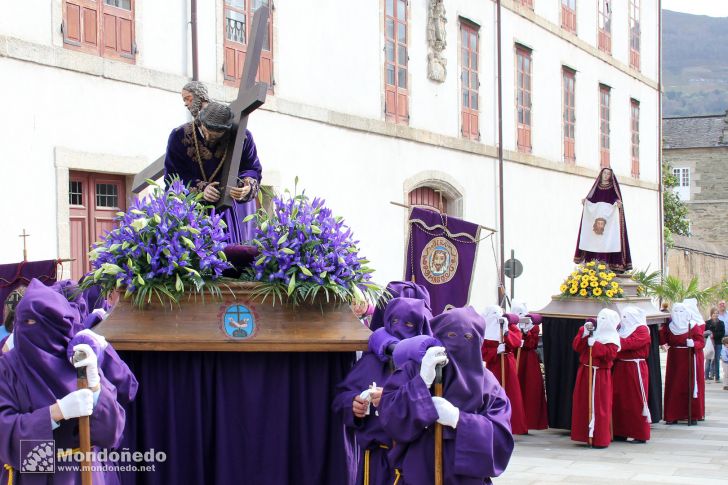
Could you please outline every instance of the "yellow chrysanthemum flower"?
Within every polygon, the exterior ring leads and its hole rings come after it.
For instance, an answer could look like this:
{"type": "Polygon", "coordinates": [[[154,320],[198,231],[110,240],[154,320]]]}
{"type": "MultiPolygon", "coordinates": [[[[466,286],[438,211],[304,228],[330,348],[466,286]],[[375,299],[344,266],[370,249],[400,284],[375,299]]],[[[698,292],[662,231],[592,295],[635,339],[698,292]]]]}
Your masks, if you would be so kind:
{"type": "Polygon", "coordinates": [[[607,297],[612,298],[614,295],[613,291],[611,290],[606,290],[605,293],[607,297]]]}
{"type": "Polygon", "coordinates": [[[589,285],[590,284],[586,281],[583,281],[580,285],[581,288],[587,288],[589,285]]]}
{"type": "Polygon", "coordinates": [[[597,281],[591,281],[590,284],[591,287],[596,288],[599,286],[597,281]]]}
{"type": "Polygon", "coordinates": [[[560,292],[562,293],[566,292],[567,288],[567,285],[563,284],[560,287],[560,292]]]}
{"type": "Polygon", "coordinates": [[[600,286],[607,286],[608,283],[606,283],[608,282],[603,280],[599,282],[600,286]]]}
{"type": "Polygon", "coordinates": [[[612,272],[610,273],[609,274],[610,278],[615,278],[616,276],[616,274],[612,272]]]}
{"type": "Polygon", "coordinates": [[[583,275],[581,278],[582,281],[587,281],[589,280],[589,276],[587,275],[583,275]]]}
{"type": "Polygon", "coordinates": [[[586,264],[587,267],[592,267],[596,265],[597,264],[593,261],[591,261],[586,264]]]}
{"type": "Polygon", "coordinates": [[[580,295],[584,297],[587,296],[587,290],[585,289],[581,289],[579,293],[580,295]]]}
{"type": "Polygon", "coordinates": [[[572,277],[576,277],[580,274],[576,271],[574,272],[572,272],[571,275],[572,277]]]}
{"type": "Polygon", "coordinates": [[[619,286],[620,285],[616,282],[612,282],[611,284],[612,288],[617,289],[619,286]]]}
{"type": "Polygon", "coordinates": [[[590,276],[596,276],[596,271],[594,270],[590,270],[589,273],[590,276]]]}
{"type": "Polygon", "coordinates": [[[602,264],[601,264],[597,266],[599,270],[604,270],[606,269],[606,265],[602,264]]]}
{"type": "Polygon", "coordinates": [[[593,291],[594,296],[599,296],[603,293],[602,292],[601,288],[595,288],[593,291]]]}
{"type": "Polygon", "coordinates": [[[572,286],[569,291],[572,295],[577,293],[578,289],[577,287],[572,286]]]}
{"type": "Polygon", "coordinates": [[[602,272],[599,273],[599,278],[604,279],[606,279],[607,276],[606,273],[602,272]]]}
{"type": "Polygon", "coordinates": [[[621,288],[618,289],[619,294],[623,294],[624,292],[625,291],[621,288]]]}

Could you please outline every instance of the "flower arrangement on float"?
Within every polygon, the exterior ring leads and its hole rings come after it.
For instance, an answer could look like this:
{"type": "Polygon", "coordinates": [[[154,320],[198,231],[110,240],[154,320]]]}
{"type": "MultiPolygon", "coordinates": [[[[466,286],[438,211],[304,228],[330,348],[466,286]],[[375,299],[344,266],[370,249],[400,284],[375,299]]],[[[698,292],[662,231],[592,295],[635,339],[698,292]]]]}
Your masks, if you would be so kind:
{"type": "Polygon", "coordinates": [[[578,265],[575,269],[564,281],[560,287],[561,296],[568,297],[594,298],[608,300],[615,298],[622,298],[624,294],[624,290],[615,279],[617,275],[610,271],[605,263],[600,261],[592,261],[578,265]]]}

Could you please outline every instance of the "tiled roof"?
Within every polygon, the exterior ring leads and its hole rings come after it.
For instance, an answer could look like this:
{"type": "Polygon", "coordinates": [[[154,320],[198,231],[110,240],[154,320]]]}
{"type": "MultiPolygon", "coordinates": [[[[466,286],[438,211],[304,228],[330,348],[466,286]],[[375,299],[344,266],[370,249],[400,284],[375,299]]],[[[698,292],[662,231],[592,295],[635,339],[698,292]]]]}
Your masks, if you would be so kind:
{"type": "Polygon", "coordinates": [[[728,127],[726,115],[713,115],[709,116],[680,117],[670,118],[663,118],[663,145],[664,149],[687,148],[717,147],[724,146],[728,147],[728,135],[724,137],[724,129],[728,134],[728,127]]]}

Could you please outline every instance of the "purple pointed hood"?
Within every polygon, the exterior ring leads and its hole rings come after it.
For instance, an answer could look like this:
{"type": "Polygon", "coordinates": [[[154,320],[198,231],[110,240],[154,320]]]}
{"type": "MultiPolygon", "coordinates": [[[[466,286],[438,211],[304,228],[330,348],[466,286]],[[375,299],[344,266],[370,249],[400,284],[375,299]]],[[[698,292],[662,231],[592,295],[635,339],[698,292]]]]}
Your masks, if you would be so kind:
{"type": "Polygon", "coordinates": [[[431,323],[436,338],[441,342],[446,349],[449,362],[443,369],[443,383],[444,397],[457,407],[466,412],[475,412],[483,406],[483,386],[485,373],[482,360],[481,349],[484,340],[485,322],[482,316],[470,306],[450,310],[443,313],[434,318],[431,323]]]}
{"type": "Polygon", "coordinates": [[[423,300],[405,297],[400,297],[390,300],[384,313],[383,324],[388,333],[401,340],[419,335],[431,335],[432,332],[428,321],[433,318],[431,312],[423,300]]]}
{"type": "Polygon", "coordinates": [[[74,333],[74,325],[77,321],[78,311],[57,291],[44,285],[34,278],[30,283],[23,298],[18,304],[15,320],[15,348],[11,354],[17,363],[16,369],[21,381],[27,386],[34,410],[51,404],[76,389],[76,371],[66,357],[66,349],[74,333]]]}
{"type": "MultiPolygon", "coordinates": [[[[431,312],[430,301],[430,296],[428,290],[423,286],[413,282],[399,281],[392,281],[387,285],[386,289],[392,299],[400,297],[412,298],[424,301],[427,309],[431,312]]],[[[380,301],[375,308],[371,318],[370,329],[375,330],[384,325],[384,314],[387,307],[387,304],[380,301]]]]}

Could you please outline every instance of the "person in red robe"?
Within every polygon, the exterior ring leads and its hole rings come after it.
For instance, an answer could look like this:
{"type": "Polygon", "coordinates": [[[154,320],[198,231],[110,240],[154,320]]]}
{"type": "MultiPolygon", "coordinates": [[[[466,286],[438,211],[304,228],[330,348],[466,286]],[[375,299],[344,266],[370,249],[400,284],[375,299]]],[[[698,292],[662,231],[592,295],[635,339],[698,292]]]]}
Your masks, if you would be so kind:
{"type": "Polygon", "coordinates": [[[621,345],[617,328],[620,318],[614,310],[602,309],[597,316],[596,329],[590,331],[583,326],[579,330],[572,344],[575,351],[580,354],[579,360],[580,364],[577,374],[572,403],[572,416],[571,439],[575,441],[591,443],[594,448],[605,448],[611,443],[612,387],[611,368],[621,345]],[[590,371],[592,375],[591,394],[589,387],[589,375],[590,371]],[[590,349],[592,358],[590,370],[590,349]],[[589,401],[591,395],[591,407],[589,401]]]}
{"type": "Polygon", "coordinates": [[[672,308],[670,324],[661,326],[660,333],[660,344],[669,346],[667,356],[663,413],[663,417],[667,424],[676,424],[678,420],[688,420],[688,395],[692,393],[690,420],[692,425],[704,417],[704,381],[702,377],[704,373],[703,349],[705,344],[702,322],[696,322],[688,306],[683,303],[675,303],[672,308]],[[693,372],[688,372],[691,367],[693,372]]]}
{"type": "Polygon", "coordinates": [[[492,305],[487,307],[482,315],[486,321],[485,338],[482,348],[482,357],[487,369],[491,371],[505,390],[511,404],[511,426],[513,434],[528,434],[528,429],[514,355],[514,350],[520,348],[522,337],[518,325],[518,316],[511,314],[504,316],[502,309],[498,306],[492,305]],[[501,362],[505,363],[501,371],[501,362]],[[501,339],[501,328],[504,336],[501,339]]]}
{"type": "Polygon", "coordinates": [[[646,359],[650,352],[651,340],[650,333],[646,320],[646,313],[642,310],[631,306],[623,309],[619,330],[621,348],[614,364],[612,379],[614,384],[613,397],[613,432],[615,441],[625,441],[629,438],[633,438],[635,442],[644,443],[650,438],[651,417],[647,400],[649,381],[649,373],[646,359]]]}
{"type": "Polygon", "coordinates": [[[542,317],[537,314],[528,313],[525,303],[519,302],[512,302],[511,311],[520,317],[519,324],[523,337],[520,349],[516,350],[516,357],[517,369],[528,429],[539,430],[548,429],[548,419],[546,399],[543,376],[541,371],[540,360],[536,350],[538,346],[542,317]]]}

